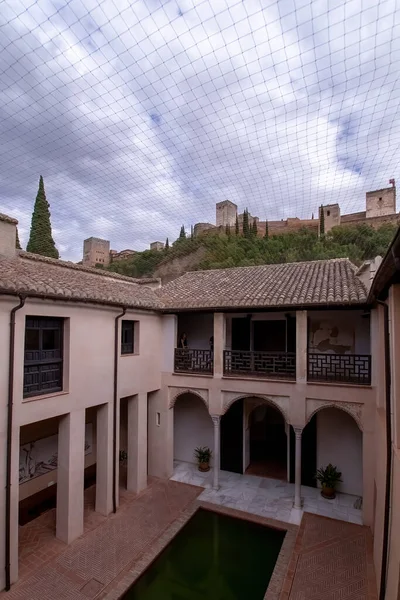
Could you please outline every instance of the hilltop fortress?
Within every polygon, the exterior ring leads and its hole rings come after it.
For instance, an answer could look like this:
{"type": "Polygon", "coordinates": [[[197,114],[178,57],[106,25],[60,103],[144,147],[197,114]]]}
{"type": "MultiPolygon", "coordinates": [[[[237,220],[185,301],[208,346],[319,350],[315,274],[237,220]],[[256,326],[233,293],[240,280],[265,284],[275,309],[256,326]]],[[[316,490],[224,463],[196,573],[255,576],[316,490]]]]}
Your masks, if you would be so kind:
{"type": "MultiPolygon", "coordinates": [[[[386,188],[366,193],[366,211],[342,215],[338,203],[323,206],[325,234],[335,226],[342,225],[357,225],[365,222],[372,227],[377,228],[386,223],[400,223],[400,216],[396,211],[396,192],[395,181],[391,180],[391,187],[386,188]]],[[[228,228],[234,233],[237,219],[240,231],[242,233],[244,213],[239,214],[237,205],[229,200],[225,200],[216,204],[216,224],[206,223],[197,223],[194,227],[194,236],[212,233],[217,233],[228,228]]],[[[297,231],[302,228],[307,228],[319,234],[320,220],[319,209],[317,213],[317,218],[303,219],[295,217],[277,221],[268,221],[268,230],[270,236],[297,231]]],[[[257,217],[248,213],[250,227],[255,220],[257,224],[257,234],[261,237],[265,235],[266,221],[262,221],[257,217]]]]}
{"type": "MultiPolygon", "coordinates": [[[[377,228],[386,223],[400,224],[400,214],[396,213],[396,190],[394,178],[390,187],[366,193],[366,211],[342,215],[338,204],[323,205],[317,212],[317,218],[303,219],[295,217],[277,221],[268,221],[268,232],[270,236],[299,231],[303,227],[320,234],[320,214],[322,209],[324,216],[324,228],[326,233],[338,225],[355,225],[366,223],[372,227],[377,228]]],[[[242,234],[244,213],[238,214],[238,205],[228,200],[216,203],[216,224],[206,223],[196,223],[193,232],[195,237],[202,235],[225,233],[228,227],[232,234],[235,234],[237,221],[239,230],[242,234]]],[[[138,252],[129,248],[118,252],[110,248],[110,241],[94,237],[84,240],[82,265],[107,267],[111,262],[128,258],[134,255],[138,252]]],[[[257,225],[257,236],[264,237],[266,229],[266,221],[260,221],[258,217],[248,213],[249,227],[255,221],[257,225]]],[[[157,241],[150,244],[150,250],[159,251],[164,250],[164,243],[157,241]]]]}

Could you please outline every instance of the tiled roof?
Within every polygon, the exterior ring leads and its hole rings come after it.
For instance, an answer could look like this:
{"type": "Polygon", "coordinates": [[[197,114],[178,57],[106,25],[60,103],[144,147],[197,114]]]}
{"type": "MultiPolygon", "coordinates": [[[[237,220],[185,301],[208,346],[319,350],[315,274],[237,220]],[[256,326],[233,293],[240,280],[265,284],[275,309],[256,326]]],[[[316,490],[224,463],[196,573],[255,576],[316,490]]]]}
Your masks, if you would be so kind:
{"type": "Polygon", "coordinates": [[[18,223],[18,221],[17,220],[2,213],[0,213],[0,221],[6,222],[8,223],[17,225],[18,223]]]}
{"type": "Polygon", "coordinates": [[[193,272],[189,272],[156,291],[166,310],[248,308],[275,307],[327,306],[359,304],[366,303],[367,291],[363,284],[356,275],[357,268],[346,258],[329,260],[225,269],[193,272]]]}
{"type": "Polygon", "coordinates": [[[25,252],[19,252],[12,258],[0,257],[0,293],[18,293],[42,297],[79,301],[86,301],[105,304],[153,309],[161,308],[161,302],[154,292],[145,285],[157,281],[156,279],[139,280],[113,273],[77,265],[72,263],[44,257],[25,252]]]}

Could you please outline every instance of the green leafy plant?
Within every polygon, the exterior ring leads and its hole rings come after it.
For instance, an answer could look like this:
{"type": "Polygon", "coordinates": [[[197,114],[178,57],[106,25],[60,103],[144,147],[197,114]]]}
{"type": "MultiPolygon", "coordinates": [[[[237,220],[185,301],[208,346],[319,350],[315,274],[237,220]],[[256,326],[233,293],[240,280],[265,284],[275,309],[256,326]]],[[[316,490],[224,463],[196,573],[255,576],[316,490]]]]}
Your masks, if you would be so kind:
{"type": "Polygon", "coordinates": [[[196,447],[194,451],[194,455],[198,463],[209,463],[210,460],[212,456],[212,451],[207,447],[196,447]]]}
{"type": "Polygon", "coordinates": [[[322,468],[318,469],[315,478],[322,484],[322,488],[326,488],[335,489],[338,483],[342,481],[341,479],[342,473],[337,470],[337,467],[332,465],[333,464],[328,464],[327,468],[322,468]]]}

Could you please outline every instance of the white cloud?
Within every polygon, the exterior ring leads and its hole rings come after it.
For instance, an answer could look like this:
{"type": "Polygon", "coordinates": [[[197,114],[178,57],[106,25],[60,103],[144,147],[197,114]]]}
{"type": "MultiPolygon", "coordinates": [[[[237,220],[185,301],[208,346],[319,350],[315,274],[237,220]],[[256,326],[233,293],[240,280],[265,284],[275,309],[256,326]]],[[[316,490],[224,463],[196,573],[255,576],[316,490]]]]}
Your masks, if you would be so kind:
{"type": "Polygon", "coordinates": [[[0,133],[1,137],[0,198],[1,210],[19,218],[21,239],[26,242],[39,174],[44,176],[47,195],[51,205],[54,235],[64,258],[80,259],[83,238],[91,235],[109,237],[113,248],[145,248],[151,240],[177,237],[181,223],[214,220],[214,203],[227,197],[264,219],[311,215],[321,202],[340,201],[343,212],[362,210],[366,190],[385,186],[398,169],[399,105],[400,12],[394,0],[378,5],[372,0],[343,0],[328,8],[327,0],[275,2],[225,0],[119,1],[73,0],[66,5],[59,0],[17,0],[4,6],[0,18],[2,29],[0,61],[0,133]]]}

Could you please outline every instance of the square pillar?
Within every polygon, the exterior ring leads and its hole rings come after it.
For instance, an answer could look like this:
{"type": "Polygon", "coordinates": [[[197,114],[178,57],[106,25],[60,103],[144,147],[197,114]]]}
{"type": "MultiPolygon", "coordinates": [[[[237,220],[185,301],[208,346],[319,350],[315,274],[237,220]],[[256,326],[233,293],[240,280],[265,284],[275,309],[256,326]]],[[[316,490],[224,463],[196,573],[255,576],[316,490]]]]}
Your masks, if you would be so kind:
{"type": "Polygon", "coordinates": [[[106,516],[111,513],[113,507],[112,502],[113,453],[113,415],[112,404],[108,403],[100,406],[97,409],[96,438],[96,490],[95,511],[106,516]]]}
{"type": "Polygon", "coordinates": [[[307,311],[296,311],[296,382],[306,383],[307,379],[307,346],[308,342],[307,311]]]}
{"type": "Polygon", "coordinates": [[[83,533],[84,527],[84,454],[85,432],[85,410],[83,409],[68,414],[60,419],[58,438],[58,463],[57,486],[56,531],[56,537],[67,544],[71,543],[83,533]]]}
{"type": "Polygon", "coordinates": [[[162,355],[161,368],[163,372],[174,373],[174,353],[177,346],[178,324],[178,319],[176,315],[164,315],[162,318],[162,355]]]}
{"type": "Polygon", "coordinates": [[[147,393],[140,393],[128,399],[127,444],[127,452],[128,456],[127,463],[127,490],[138,493],[147,487],[147,393]]]}
{"type": "Polygon", "coordinates": [[[169,396],[168,387],[164,385],[162,389],[148,394],[148,474],[151,476],[167,479],[171,477],[173,473],[174,437],[174,409],[169,407],[169,396]]]}
{"type": "Polygon", "coordinates": [[[223,377],[223,372],[224,358],[223,354],[225,347],[225,317],[224,313],[214,313],[214,326],[213,330],[214,342],[214,377],[223,377]]]}

